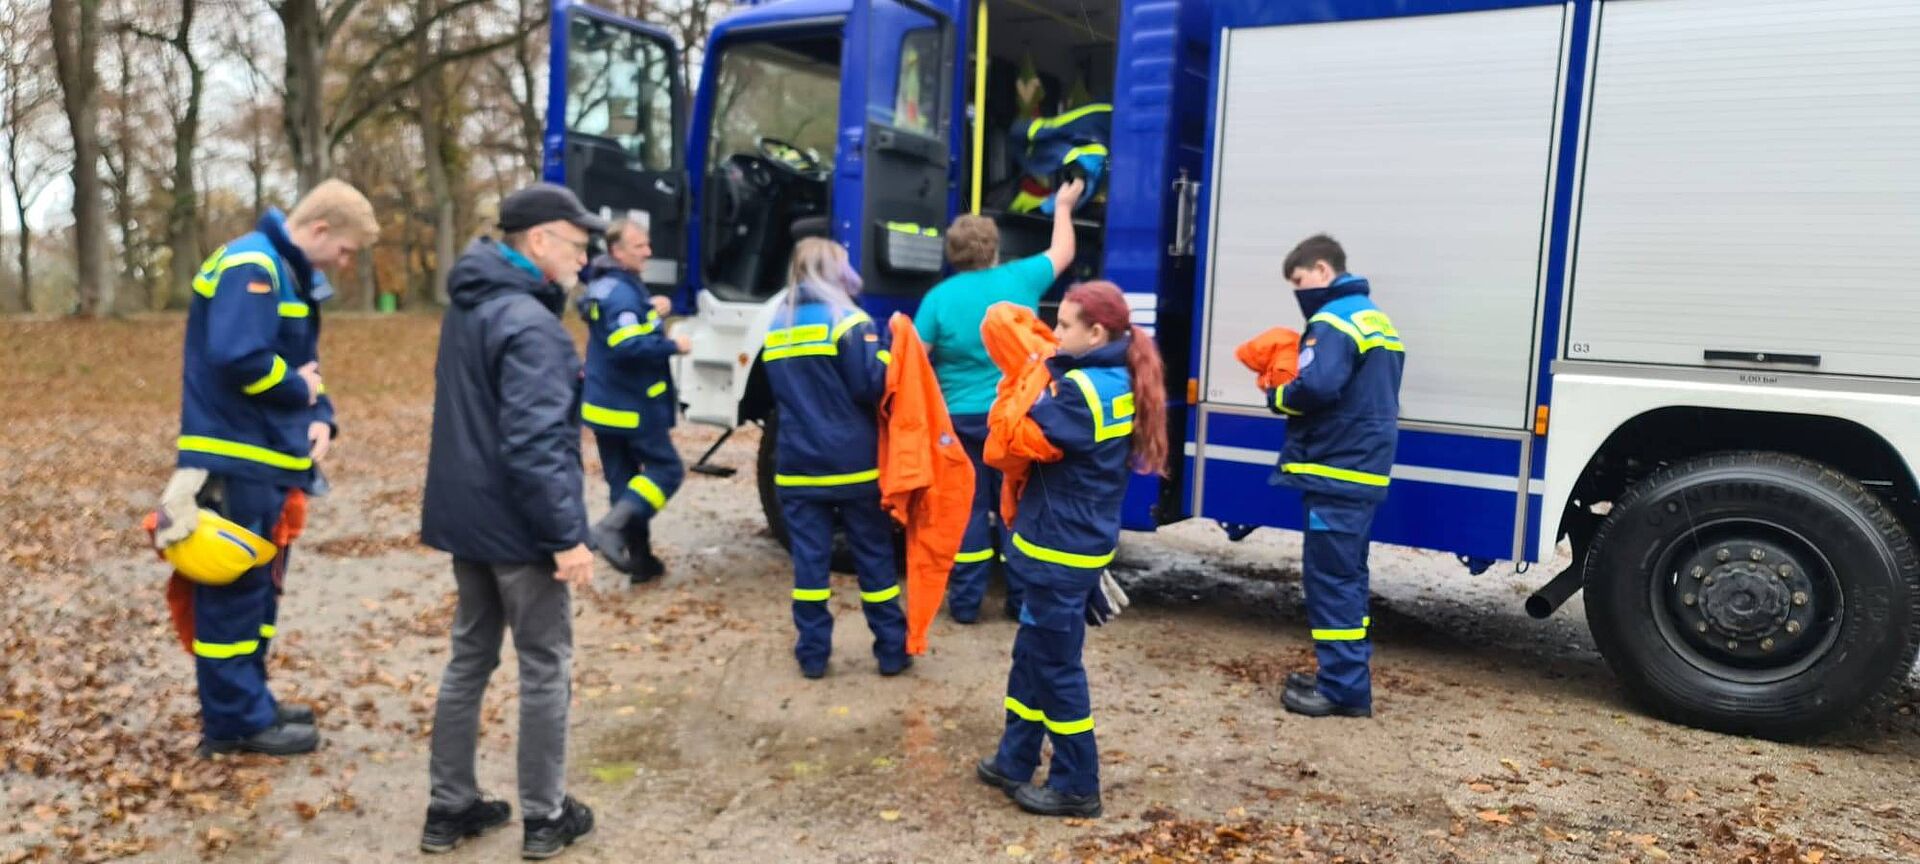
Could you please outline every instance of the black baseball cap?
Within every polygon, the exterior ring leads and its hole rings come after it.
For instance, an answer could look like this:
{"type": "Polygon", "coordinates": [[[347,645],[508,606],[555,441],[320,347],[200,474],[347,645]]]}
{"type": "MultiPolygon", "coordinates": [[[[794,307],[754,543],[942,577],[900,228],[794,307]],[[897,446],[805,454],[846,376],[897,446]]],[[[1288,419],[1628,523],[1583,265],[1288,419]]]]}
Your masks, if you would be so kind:
{"type": "Polygon", "coordinates": [[[607,221],[589,212],[570,189],[556,184],[540,182],[511,193],[500,204],[499,229],[509,233],[526,230],[541,224],[558,221],[566,221],[584,230],[595,233],[604,233],[608,226],[607,221]]]}

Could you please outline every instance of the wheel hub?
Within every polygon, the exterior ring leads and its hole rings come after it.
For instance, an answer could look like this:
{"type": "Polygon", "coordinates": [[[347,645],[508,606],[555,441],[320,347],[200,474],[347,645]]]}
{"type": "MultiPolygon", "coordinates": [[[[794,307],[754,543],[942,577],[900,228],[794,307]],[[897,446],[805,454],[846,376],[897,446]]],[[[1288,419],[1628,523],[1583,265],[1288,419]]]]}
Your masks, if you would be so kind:
{"type": "Polygon", "coordinates": [[[1704,653],[1729,660],[1774,663],[1804,647],[1819,615],[1819,604],[1806,566],[1788,548],[1765,542],[1735,540],[1705,546],[1683,560],[1676,580],[1669,588],[1669,601],[1685,638],[1704,653]]]}

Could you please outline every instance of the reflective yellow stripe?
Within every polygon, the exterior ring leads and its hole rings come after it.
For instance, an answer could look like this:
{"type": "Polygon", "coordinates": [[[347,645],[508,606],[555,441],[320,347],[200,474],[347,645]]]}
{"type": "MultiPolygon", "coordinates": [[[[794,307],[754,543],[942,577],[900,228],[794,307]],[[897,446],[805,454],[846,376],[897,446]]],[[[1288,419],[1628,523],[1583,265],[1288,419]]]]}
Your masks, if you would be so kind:
{"type": "Polygon", "coordinates": [[[824,602],[830,598],[831,592],[829,588],[809,589],[794,588],[792,592],[792,598],[797,601],[810,602],[824,602]]]}
{"type": "Polygon", "coordinates": [[[1113,399],[1113,416],[1117,419],[1132,417],[1135,413],[1135,401],[1133,392],[1128,392],[1113,399]]]}
{"type": "Polygon", "coordinates": [[[861,591],[862,602],[871,603],[882,603],[892,600],[900,595],[901,587],[896,584],[888,588],[872,592],[861,591]]]}
{"type": "Polygon", "coordinates": [[[885,365],[890,365],[892,358],[890,351],[883,349],[876,352],[877,358],[885,365]]]}
{"type": "Polygon", "coordinates": [[[285,302],[278,304],[279,317],[288,318],[306,318],[310,316],[310,308],[308,304],[295,302],[285,302]]]}
{"type": "Polygon", "coordinates": [[[1027,136],[1030,140],[1042,129],[1055,128],[1066,125],[1093,113],[1100,112],[1112,113],[1113,109],[1110,103],[1092,103],[1058,116],[1050,118],[1038,118],[1031,123],[1027,132],[1027,136]]]}
{"type": "MultiPolygon", "coordinates": [[[[1105,414],[1100,397],[1089,376],[1082,369],[1075,369],[1067,372],[1065,377],[1075,382],[1084,395],[1092,415],[1094,427],[1094,441],[1100,442],[1131,435],[1133,427],[1131,420],[1108,424],[1105,420],[1105,414]]],[[[1130,409],[1132,402],[1132,393],[1125,394],[1130,409]]],[[[1132,415],[1129,409],[1128,416],[1132,415]]]]}
{"type": "Polygon", "coordinates": [[[764,361],[772,361],[807,356],[834,356],[838,353],[836,344],[826,343],[815,343],[777,348],[768,348],[763,350],[762,357],[764,361]]]}
{"type": "Polygon", "coordinates": [[[637,475],[628,482],[628,488],[652,505],[656,512],[663,510],[667,503],[667,497],[664,491],[653,481],[644,475],[637,475]]]}
{"type": "Polygon", "coordinates": [[[835,475],[797,475],[775,474],[776,485],[794,487],[824,487],[850,485],[867,482],[878,481],[880,471],[876,468],[868,471],[835,475]]]}
{"type": "Polygon", "coordinates": [[[664,394],[668,388],[668,383],[665,381],[660,381],[650,386],[645,394],[650,398],[656,398],[664,394]]]}
{"type": "Polygon", "coordinates": [[[1115,556],[1114,551],[1101,555],[1089,555],[1073,553],[1050,549],[1033,544],[1017,533],[1011,538],[1016,548],[1028,557],[1044,562],[1082,569],[1096,569],[1103,568],[1110,564],[1115,556]]]}
{"type": "Polygon", "coordinates": [[[1092,731],[1095,726],[1091,717],[1068,721],[1057,721],[1049,718],[1040,710],[1028,707],[1012,696],[1006,696],[1002,702],[1006,709],[1024,721],[1042,723],[1053,733],[1061,735],[1072,735],[1092,731]]]}
{"type": "Polygon", "coordinates": [[[829,341],[836,343],[848,331],[862,323],[871,323],[871,319],[866,313],[857,311],[848,315],[837,323],[832,330],[829,341]]]}
{"type": "Polygon", "coordinates": [[[1368,629],[1370,625],[1370,616],[1363,618],[1362,626],[1358,628],[1332,629],[1311,629],[1311,639],[1318,641],[1360,641],[1368,639],[1368,629]]]}
{"type": "Polygon", "coordinates": [[[1071,163],[1084,156],[1094,156],[1107,157],[1110,153],[1104,145],[1094,144],[1088,144],[1069,150],[1060,161],[1063,165],[1071,163]]]}
{"type": "Polygon", "coordinates": [[[769,331],[764,338],[764,346],[772,348],[801,343],[826,341],[831,331],[827,324],[814,324],[773,330],[769,331]]]}
{"type": "Polygon", "coordinates": [[[995,551],[991,548],[972,552],[962,552],[957,554],[954,559],[955,563],[962,564],[978,563],[991,561],[995,551]]]}
{"type": "Polygon", "coordinates": [[[208,643],[195,639],[192,644],[194,655],[212,659],[229,659],[253,654],[259,649],[258,640],[251,640],[233,643],[208,643]]]}
{"type": "Polygon", "coordinates": [[[1315,463],[1286,463],[1280,467],[1284,473],[1318,476],[1368,486],[1385,487],[1390,484],[1390,476],[1339,468],[1315,463]]]}
{"type": "Polygon", "coordinates": [[[287,470],[303,471],[312,468],[312,459],[304,457],[296,457],[254,445],[203,436],[181,436],[176,444],[181,451],[205,453],[256,462],[287,470]]]}
{"type": "Polygon", "coordinates": [[[269,255],[259,252],[242,252],[223,257],[217,269],[220,274],[236,267],[252,264],[259,266],[266,271],[276,292],[281,288],[277,265],[276,261],[269,255]]]}
{"type": "Polygon", "coordinates": [[[607,347],[616,347],[623,342],[629,339],[653,333],[657,328],[659,321],[658,313],[650,311],[646,321],[620,328],[610,333],[606,340],[607,347]]]}
{"type": "Polygon", "coordinates": [[[604,426],[630,429],[639,427],[640,421],[638,412],[617,410],[582,402],[581,417],[588,422],[604,426]]]}
{"type": "Polygon", "coordinates": [[[1369,329],[1365,331],[1359,326],[1332,313],[1324,312],[1315,315],[1310,321],[1326,323],[1349,337],[1355,344],[1358,351],[1362,353],[1379,348],[1387,350],[1405,352],[1397,333],[1383,314],[1375,310],[1365,310],[1355,317],[1365,317],[1369,329]]]}
{"type": "Polygon", "coordinates": [[[262,624],[260,628],[260,634],[261,638],[269,639],[274,638],[277,634],[277,628],[271,624],[262,624]]]}
{"type": "Polygon", "coordinates": [[[1044,713],[1036,709],[1029,708],[1012,696],[1006,696],[1003,702],[1005,708],[1023,720],[1030,722],[1044,722],[1045,718],[1044,713]]]}
{"type": "Polygon", "coordinates": [[[285,378],[287,371],[287,363],[282,357],[274,355],[271,371],[261,378],[243,388],[243,392],[247,395],[256,395],[265,392],[280,383],[285,378]]]}
{"type": "Polygon", "coordinates": [[[1284,404],[1284,395],[1285,385],[1274,389],[1274,408],[1279,412],[1287,416],[1301,416],[1301,412],[1297,410],[1290,408],[1284,404]]]}

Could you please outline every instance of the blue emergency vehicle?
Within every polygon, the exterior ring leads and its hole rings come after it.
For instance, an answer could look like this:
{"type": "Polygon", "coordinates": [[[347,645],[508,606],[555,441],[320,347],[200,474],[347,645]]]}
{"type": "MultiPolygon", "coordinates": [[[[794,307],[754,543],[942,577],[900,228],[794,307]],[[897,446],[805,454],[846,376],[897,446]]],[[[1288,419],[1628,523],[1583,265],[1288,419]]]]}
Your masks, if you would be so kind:
{"type": "Polygon", "coordinates": [[[876,320],[907,309],[942,275],[942,230],[957,213],[981,212],[1001,222],[1005,258],[1045,247],[1046,219],[1007,210],[1018,179],[1016,80],[1030,70],[1043,82],[1050,113],[1111,104],[1108,176],[1098,200],[1075,215],[1082,253],[1061,285],[1096,274],[1120,284],[1167,359],[1174,466],[1168,479],[1137,478],[1126,499],[1126,528],[1142,531],[1187,518],[1215,519],[1237,537],[1257,527],[1300,528],[1298,496],[1268,484],[1287,429],[1231,353],[1266,326],[1302,324],[1278,264],[1294,242],[1323,230],[1339,239],[1404,338],[1407,358],[1397,456],[1374,539],[1455,554],[1478,571],[1497,561],[1558,563],[1561,571],[1527,602],[1543,618],[1578,591],[1600,650],[1633,694],[1662,716],[1713,729],[1791,738],[1833,728],[1906,682],[1920,639],[1920,564],[1909,532],[1919,519],[1920,301],[1900,289],[1920,267],[1920,124],[1892,122],[1920,99],[1920,9],[1908,0],[1855,0],[1839,10],[1797,0],[795,0],[745,6],[714,24],[693,65],[666,31],[567,0],[554,0],[545,177],[577,189],[590,208],[649,221],[656,255],[645,281],[672,297],[696,348],[674,370],[687,419],[723,427],[776,422],[757,358],[796,238],[827,235],[848,248],[868,285],[862,303],[876,320]]]}

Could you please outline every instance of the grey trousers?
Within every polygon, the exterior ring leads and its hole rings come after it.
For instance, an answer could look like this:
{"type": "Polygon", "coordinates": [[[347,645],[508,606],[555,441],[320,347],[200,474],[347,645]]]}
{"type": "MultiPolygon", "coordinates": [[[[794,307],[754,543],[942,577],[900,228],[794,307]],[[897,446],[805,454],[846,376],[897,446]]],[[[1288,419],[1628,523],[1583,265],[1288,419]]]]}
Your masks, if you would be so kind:
{"type": "Polygon", "coordinates": [[[520,671],[520,722],[518,736],[518,779],[523,819],[552,818],[561,813],[564,790],[572,644],[569,588],[555,579],[553,565],[492,565],[455,559],[454,570],[458,586],[458,605],[452,627],[452,653],[438,693],[430,755],[431,807],[443,811],[461,811],[480,797],[475,768],[482,700],[493,670],[497,667],[504,628],[512,630],[520,671]]]}

